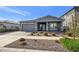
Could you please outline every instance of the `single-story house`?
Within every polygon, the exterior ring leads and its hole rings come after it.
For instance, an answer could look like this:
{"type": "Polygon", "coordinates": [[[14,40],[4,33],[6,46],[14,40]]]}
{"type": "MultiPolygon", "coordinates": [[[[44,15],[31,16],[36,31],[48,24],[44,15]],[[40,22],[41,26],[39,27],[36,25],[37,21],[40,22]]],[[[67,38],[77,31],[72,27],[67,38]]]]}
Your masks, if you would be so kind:
{"type": "Polygon", "coordinates": [[[61,31],[62,19],[61,19],[57,17],[48,15],[48,16],[41,17],[33,20],[24,21],[20,21],[20,30],[29,32],[36,31],[52,31],[56,32],[54,31],[58,32],[61,31]]]}

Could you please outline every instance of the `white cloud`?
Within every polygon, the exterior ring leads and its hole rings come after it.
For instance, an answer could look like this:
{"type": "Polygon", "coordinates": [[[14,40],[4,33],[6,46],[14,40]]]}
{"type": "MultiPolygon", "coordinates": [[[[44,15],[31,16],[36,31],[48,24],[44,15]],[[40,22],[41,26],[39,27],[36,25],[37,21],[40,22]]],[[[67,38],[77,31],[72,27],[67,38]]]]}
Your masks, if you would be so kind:
{"type": "Polygon", "coordinates": [[[30,12],[24,11],[19,10],[19,11],[12,9],[8,7],[2,6],[0,6],[0,10],[1,9],[8,12],[15,13],[20,15],[25,16],[28,14],[30,14],[30,12]]]}
{"type": "Polygon", "coordinates": [[[18,19],[10,19],[12,18],[9,19],[4,17],[0,17],[0,22],[4,22],[5,21],[10,22],[14,22],[18,23],[20,22],[16,20],[18,19]]]}
{"type": "Polygon", "coordinates": [[[4,21],[9,19],[3,18],[5,17],[0,17],[0,21],[4,21]]]}

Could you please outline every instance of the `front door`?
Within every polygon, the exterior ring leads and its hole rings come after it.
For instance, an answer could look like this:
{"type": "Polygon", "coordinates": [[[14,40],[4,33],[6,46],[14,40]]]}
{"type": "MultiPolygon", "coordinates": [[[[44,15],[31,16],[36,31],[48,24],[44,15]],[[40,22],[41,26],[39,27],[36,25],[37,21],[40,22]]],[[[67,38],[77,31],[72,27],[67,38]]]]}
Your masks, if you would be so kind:
{"type": "Polygon", "coordinates": [[[46,23],[38,23],[38,31],[46,31],[46,23]]]}

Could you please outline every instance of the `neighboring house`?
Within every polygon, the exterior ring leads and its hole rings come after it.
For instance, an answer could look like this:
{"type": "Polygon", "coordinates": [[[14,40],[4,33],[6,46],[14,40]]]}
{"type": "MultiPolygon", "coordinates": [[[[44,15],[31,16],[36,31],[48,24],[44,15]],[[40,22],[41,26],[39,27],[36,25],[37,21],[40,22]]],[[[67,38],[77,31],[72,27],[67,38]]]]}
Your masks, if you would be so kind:
{"type": "Polygon", "coordinates": [[[22,28],[19,28],[23,31],[31,32],[34,31],[49,31],[60,32],[61,30],[61,26],[62,20],[59,18],[52,16],[48,15],[48,16],[41,17],[33,20],[23,21],[20,22],[20,27],[22,28]]]}
{"type": "Polygon", "coordinates": [[[4,27],[3,24],[0,24],[0,28],[3,28],[4,27]]]}
{"type": "Polygon", "coordinates": [[[72,27],[73,24],[71,23],[76,22],[78,27],[79,25],[79,7],[74,7],[60,17],[63,19],[62,25],[63,29],[65,26],[65,29],[70,28],[68,29],[72,29],[73,25],[72,27]]]}
{"type": "Polygon", "coordinates": [[[19,24],[15,23],[7,22],[3,21],[3,23],[1,20],[0,24],[0,28],[10,29],[13,28],[19,28],[19,24]]]}

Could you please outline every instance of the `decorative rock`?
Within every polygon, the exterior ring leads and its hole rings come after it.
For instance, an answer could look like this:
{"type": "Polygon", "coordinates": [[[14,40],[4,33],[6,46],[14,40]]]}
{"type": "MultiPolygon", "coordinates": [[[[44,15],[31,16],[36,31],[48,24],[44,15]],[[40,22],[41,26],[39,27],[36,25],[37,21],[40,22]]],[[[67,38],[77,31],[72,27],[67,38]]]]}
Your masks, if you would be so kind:
{"type": "Polygon", "coordinates": [[[55,40],[56,43],[61,43],[57,40],[55,40]]]}
{"type": "Polygon", "coordinates": [[[25,42],[24,43],[20,44],[24,46],[28,44],[25,42]]]}
{"type": "Polygon", "coordinates": [[[25,41],[25,39],[24,38],[20,38],[19,41],[25,41]]]}

